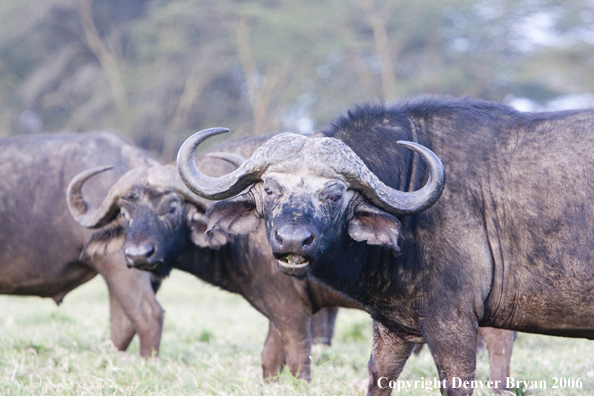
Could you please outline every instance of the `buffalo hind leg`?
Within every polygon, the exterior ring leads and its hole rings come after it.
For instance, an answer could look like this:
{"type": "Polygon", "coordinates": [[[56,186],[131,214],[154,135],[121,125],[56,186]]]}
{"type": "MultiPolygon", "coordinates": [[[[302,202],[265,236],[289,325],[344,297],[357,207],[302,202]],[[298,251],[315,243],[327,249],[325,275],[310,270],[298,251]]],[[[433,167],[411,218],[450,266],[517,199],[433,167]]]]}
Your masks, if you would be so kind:
{"type": "Polygon", "coordinates": [[[276,378],[281,372],[285,362],[285,357],[283,341],[280,331],[275,326],[272,321],[269,321],[269,330],[265,341],[263,350],[261,355],[262,361],[263,376],[265,380],[271,380],[276,378]]]}
{"type": "Polygon", "coordinates": [[[368,366],[369,375],[368,396],[381,396],[390,395],[392,389],[389,386],[390,381],[396,381],[402,371],[407,360],[411,354],[414,344],[406,341],[391,332],[380,323],[374,320],[373,325],[373,341],[371,354],[368,366]]]}
{"type": "Polygon", "coordinates": [[[490,379],[496,386],[496,392],[498,393],[505,388],[506,380],[510,373],[510,364],[513,348],[513,344],[517,335],[515,331],[491,328],[480,328],[479,333],[484,339],[486,343],[489,357],[490,373],[490,379]]]}
{"type": "Polygon", "coordinates": [[[330,346],[333,338],[335,323],[338,311],[338,307],[326,307],[321,309],[311,317],[311,329],[312,339],[314,344],[321,344],[330,346]]]}
{"type": "Polygon", "coordinates": [[[415,344],[413,351],[413,353],[416,357],[417,356],[419,355],[423,348],[424,344],[415,344]]]}

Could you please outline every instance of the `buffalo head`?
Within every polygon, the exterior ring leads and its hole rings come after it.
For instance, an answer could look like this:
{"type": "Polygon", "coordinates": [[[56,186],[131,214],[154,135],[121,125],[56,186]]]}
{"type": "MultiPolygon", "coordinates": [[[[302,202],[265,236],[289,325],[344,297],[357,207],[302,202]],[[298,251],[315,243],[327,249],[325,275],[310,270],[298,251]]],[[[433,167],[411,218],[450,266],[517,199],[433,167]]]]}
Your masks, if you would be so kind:
{"type": "Polygon", "coordinates": [[[203,239],[206,228],[205,211],[209,202],[191,193],[181,181],[174,166],[165,165],[146,168],[136,168],[123,175],[111,188],[99,208],[90,208],[82,193],[82,187],[86,180],[93,176],[110,169],[109,166],[91,168],[78,174],[70,183],[67,192],[68,207],[75,220],[82,225],[89,228],[97,228],[109,225],[110,232],[123,234],[123,249],[128,266],[150,271],[161,276],[167,275],[171,270],[175,259],[183,252],[186,243],[193,243],[202,247],[217,247],[226,242],[224,236],[220,235],[208,242],[203,239]]]}
{"type": "Polygon", "coordinates": [[[386,186],[349,147],[339,140],[331,138],[314,138],[286,133],[275,136],[262,146],[235,171],[218,178],[207,177],[196,168],[194,157],[197,146],[208,137],[229,131],[222,128],[214,128],[193,134],[182,146],[178,155],[178,168],[182,179],[191,191],[204,198],[224,200],[213,205],[208,212],[210,234],[218,230],[233,234],[245,234],[257,229],[261,219],[265,219],[267,235],[280,270],[289,275],[304,277],[313,263],[325,254],[332,254],[340,245],[339,241],[346,235],[356,241],[389,247],[395,252],[399,251],[400,224],[396,216],[413,214],[426,210],[438,200],[444,188],[445,178],[443,165],[434,153],[422,145],[403,141],[398,143],[419,153],[429,166],[429,177],[424,187],[414,192],[402,192],[386,186]]]}

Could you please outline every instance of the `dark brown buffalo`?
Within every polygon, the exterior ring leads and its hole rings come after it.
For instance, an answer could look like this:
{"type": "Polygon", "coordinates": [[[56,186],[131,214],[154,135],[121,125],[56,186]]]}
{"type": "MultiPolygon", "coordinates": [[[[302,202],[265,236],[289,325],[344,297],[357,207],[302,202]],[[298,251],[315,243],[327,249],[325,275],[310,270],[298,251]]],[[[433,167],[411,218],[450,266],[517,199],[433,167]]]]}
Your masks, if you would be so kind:
{"type": "MultiPolygon", "coordinates": [[[[306,380],[310,379],[310,352],[312,340],[330,345],[338,306],[360,308],[354,301],[320,285],[314,281],[299,281],[286,276],[278,271],[263,228],[253,235],[237,237],[220,234],[208,241],[203,237],[206,229],[205,211],[212,202],[200,198],[190,192],[181,181],[174,165],[167,165],[133,170],[123,175],[105,196],[102,203],[89,204],[81,189],[100,176],[93,176],[106,171],[106,167],[92,168],[74,177],[69,188],[69,200],[72,214],[77,221],[89,228],[108,226],[118,234],[125,235],[124,249],[127,265],[148,271],[160,277],[168,275],[173,268],[188,272],[209,283],[227,291],[240,294],[255,308],[269,319],[269,330],[262,353],[262,365],[264,378],[275,377],[286,364],[293,375],[306,380]]],[[[224,150],[247,157],[264,142],[263,138],[237,140],[212,149],[216,151],[224,150]]],[[[236,168],[232,163],[204,156],[198,161],[212,174],[224,174],[236,168]]]]}
{"type": "Polygon", "coordinates": [[[70,215],[66,203],[66,189],[73,176],[90,167],[108,164],[114,164],[113,172],[96,178],[87,187],[85,196],[92,205],[98,203],[118,178],[131,169],[158,163],[148,153],[131,145],[112,132],[100,132],[84,134],[66,134],[19,136],[0,139],[0,293],[5,294],[51,297],[59,304],[68,292],[99,274],[103,275],[109,290],[111,325],[111,338],[117,349],[126,350],[135,333],[139,335],[142,356],[152,356],[158,352],[164,312],[156,301],[150,274],[140,271],[127,269],[122,252],[118,250],[123,241],[123,235],[114,233],[111,226],[101,228],[94,232],[76,223],[70,215]]]}
{"type": "MultiPolygon", "coordinates": [[[[240,165],[239,161],[246,161],[242,158],[249,157],[261,145],[273,136],[267,136],[262,138],[246,138],[227,141],[208,150],[204,154],[197,157],[196,164],[207,176],[220,176],[232,172],[240,165]],[[219,162],[215,166],[207,153],[215,153],[220,154],[221,151],[234,153],[240,157],[231,161],[225,166],[219,162]]],[[[478,349],[486,345],[489,359],[489,379],[495,384],[494,391],[498,392],[505,388],[506,378],[510,376],[510,367],[513,345],[517,335],[515,331],[484,327],[479,329],[478,349]]],[[[330,345],[333,333],[335,319],[337,310],[334,306],[322,309],[312,316],[312,336],[315,341],[330,345]]],[[[419,354],[424,344],[415,344],[415,354],[419,354]]],[[[323,137],[322,133],[318,133],[309,137],[323,137]]],[[[274,261],[274,257],[269,259],[274,261]]]]}
{"type": "MultiPolygon", "coordinates": [[[[505,377],[509,376],[511,358],[515,332],[489,328],[481,328],[479,331],[486,343],[489,355],[490,369],[490,379],[499,384],[498,389],[504,387],[505,377]]],[[[248,157],[262,144],[268,140],[271,136],[259,139],[249,138],[226,142],[207,151],[207,152],[222,151],[228,151],[243,157],[248,157]]],[[[250,235],[251,243],[257,243],[263,255],[261,263],[265,263],[265,270],[267,271],[276,265],[276,260],[270,254],[266,235],[262,234],[263,230],[259,229],[256,235],[250,235]]],[[[202,155],[195,160],[199,168],[206,174],[212,176],[219,176],[234,171],[236,167],[229,164],[225,167],[218,166],[214,169],[212,161],[208,156],[202,155]]],[[[333,313],[322,310],[312,317],[317,323],[321,323],[324,317],[328,315],[333,326],[333,313]]],[[[258,266],[258,261],[251,259],[249,265],[254,274],[262,271],[258,266]]],[[[290,299],[284,301],[282,309],[291,312],[290,299]]],[[[269,298],[274,298],[274,294],[280,289],[273,285],[269,291],[269,298]]],[[[302,283],[314,283],[316,289],[321,287],[312,278],[302,283]]],[[[331,332],[325,334],[318,330],[327,341],[331,338],[331,332]]],[[[286,280],[279,282],[278,277],[273,278],[281,285],[292,283],[286,280]]],[[[187,199],[200,200],[195,196],[191,195],[187,199]]],[[[311,327],[313,331],[322,327],[318,325],[311,327]]],[[[299,303],[293,309],[302,310],[299,303]]],[[[190,195],[185,189],[184,195],[190,195]]],[[[225,227],[232,227],[228,223],[225,227]]],[[[320,300],[319,305],[325,302],[320,300]]]]}
{"type": "Polygon", "coordinates": [[[307,138],[287,133],[270,140],[234,172],[221,178],[209,178],[198,172],[193,161],[194,150],[208,135],[223,132],[217,129],[197,134],[183,144],[177,161],[183,181],[197,194],[210,199],[227,199],[212,206],[209,213],[210,229],[242,234],[254,230],[263,218],[270,244],[283,272],[317,279],[359,301],[374,318],[374,342],[369,367],[370,376],[369,393],[375,395],[389,394],[391,390],[378,383],[381,378],[397,379],[416,342],[425,341],[429,346],[447,395],[466,395],[472,392],[475,371],[477,331],[484,326],[557,336],[594,338],[594,277],[593,264],[594,226],[594,110],[541,113],[522,113],[502,104],[469,99],[423,97],[386,105],[366,105],[355,108],[324,131],[325,138],[307,138]]]}

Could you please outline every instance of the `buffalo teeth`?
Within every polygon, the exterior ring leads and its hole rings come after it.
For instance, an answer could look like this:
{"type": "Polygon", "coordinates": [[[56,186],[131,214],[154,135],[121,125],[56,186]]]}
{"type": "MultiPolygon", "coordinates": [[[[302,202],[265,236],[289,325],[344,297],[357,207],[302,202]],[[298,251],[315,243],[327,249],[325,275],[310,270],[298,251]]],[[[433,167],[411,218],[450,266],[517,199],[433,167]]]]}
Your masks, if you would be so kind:
{"type": "Polygon", "coordinates": [[[292,266],[302,266],[302,264],[308,264],[308,262],[303,256],[295,255],[288,255],[286,258],[287,265],[288,264],[292,266]]]}

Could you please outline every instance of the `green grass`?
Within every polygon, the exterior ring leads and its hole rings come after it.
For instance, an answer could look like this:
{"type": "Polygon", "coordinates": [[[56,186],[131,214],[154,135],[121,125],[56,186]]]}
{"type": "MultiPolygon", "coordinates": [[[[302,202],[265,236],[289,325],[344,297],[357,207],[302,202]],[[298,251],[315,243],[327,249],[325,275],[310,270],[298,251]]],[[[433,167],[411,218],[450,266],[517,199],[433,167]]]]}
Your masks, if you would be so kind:
{"type": "MultiPolygon", "coordinates": [[[[312,380],[310,385],[283,373],[277,383],[267,384],[261,380],[260,353],[267,330],[267,321],[241,298],[204,284],[191,276],[176,271],[163,285],[158,298],[167,312],[159,360],[143,360],[138,355],[138,343],[135,339],[127,353],[120,353],[113,348],[109,340],[107,290],[102,280],[98,278],[68,294],[59,308],[51,300],[29,297],[0,296],[0,395],[254,395],[271,396],[294,395],[365,395],[367,384],[367,363],[371,342],[371,321],[365,313],[351,310],[340,310],[332,348],[315,346],[312,352],[312,380]]],[[[548,389],[519,390],[516,394],[547,395],[594,395],[594,344],[588,341],[521,334],[515,344],[511,374],[517,379],[546,381],[548,389]],[[551,389],[554,377],[582,377],[582,389],[551,389]]],[[[410,358],[400,379],[411,381],[434,378],[437,374],[431,357],[426,347],[419,356],[410,358]]],[[[477,379],[487,380],[488,375],[487,353],[481,352],[478,359],[477,379]]],[[[392,393],[415,395],[438,394],[422,388],[410,392],[392,393]]],[[[491,394],[477,389],[475,395],[491,394]]]]}

